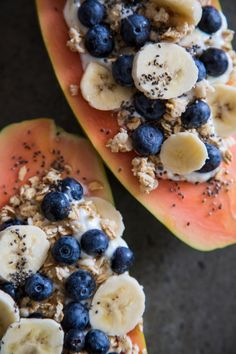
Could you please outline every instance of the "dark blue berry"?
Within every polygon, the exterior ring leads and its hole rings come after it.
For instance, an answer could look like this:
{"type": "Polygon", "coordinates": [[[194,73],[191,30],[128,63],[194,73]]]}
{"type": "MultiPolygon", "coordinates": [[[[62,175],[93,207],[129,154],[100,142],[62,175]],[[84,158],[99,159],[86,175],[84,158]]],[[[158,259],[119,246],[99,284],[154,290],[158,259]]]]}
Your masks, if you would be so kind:
{"type": "Polygon", "coordinates": [[[196,59],[194,59],[195,61],[195,63],[198,69],[198,78],[197,82],[199,82],[205,79],[207,74],[205,66],[200,60],[196,59]]]}
{"type": "Polygon", "coordinates": [[[22,293],[21,293],[20,289],[18,289],[13,283],[7,282],[3,282],[5,283],[0,284],[0,289],[9,295],[17,302],[20,298],[22,293]]]}
{"type": "Polygon", "coordinates": [[[53,257],[57,262],[71,265],[76,263],[78,260],[80,256],[81,251],[80,250],[80,246],[78,242],[75,238],[76,237],[68,236],[64,236],[62,237],[56,241],[51,251],[53,257]]]}
{"type": "Polygon", "coordinates": [[[164,101],[162,100],[153,100],[148,98],[142,93],[136,93],[134,96],[134,106],[137,112],[143,117],[147,120],[158,121],[159,121],[166,111],[166,106],[164,101]]]}
{"type": "Polygon", "coordinates": [[[68,295],[74,300],[76,301],[80,301],[88,299],[92,297],[96,289],[96,283],[92,274],[89,272],[85,270],[78,270],[70,275],[67,279],[65,285],[66,290],[68,295]]]}
{"type": "Polygon", "coordinates": [[[42,202],[41,207],[43,213],[46,218],[51,221],[58,221],[67,218],[70,212],[70,204],[68,199],[65,194],[61,192],[56,191],[54,192],[49,192],[44,198],[42,202]]]}
{"type": "Polygon", "coordinates": [[[148,41],[150,34],[150,28],[151,28],[149,19],[141,15],[135,14],[134,14],[122,19],[120,32],[123,39],[125,43],[129,46],[141,47],[142,46],[148,41]]]}
{"type": "Polygon", "coordinates": [[[25,286],[25,291],[28,297],[33,300],[36,301],[42,301],[48,298],[52,295],[53,291],[53,283],[51,279],[38,273],[35,274],[26,279],[25,286]]]}
{"type": "Polygon", "coordinates": [[[108,248],[109,240],[108,236],[102,231],[98,229],[91,229],[93,230],[89,230],[82,235],[81,240],[81,247],[83,251],[89,255],[94,256],[99,256],[103,254],[106,250],[108,248]]]}
{"type": "Polygon", "coordinates": [[[73,352],[79,352],[83,350],[85,342],[85,334],[77,329],[70,329],[65,335],[64,341],[64,345],[65,349],[67,349],[73,352]]]}
{"type": "Polygon", "coordinates": [[[223,75],[227,70],[229,65],[229,61],[227,56],[224,50],[216,48],[209,48],[205,51],[204,51],[200,58],[200,59],[204,64],[208,75],[215,77],[217,77],[223,75]]]}
{"type": "Polygon", "coordinates": [[[38,312],[33,312],[35,313],[31,313],[28,317],[29,318],[36,318],[43,319],[44,318],[43,314],[38,312]]]}
{"type": "Polygon", "coordinates": [[[211,115],[211,111],[210,108],[207,103],[201,100],[198,100],[188,106],[186,110],[182,115],[181,120],[184,127],[190,129],[194,128],[198,128],[207,123],[211,115]]]}
{"type": "Polygon", "coordinates": [[[203,167],[199,170],[196,172],[205,173],[210,172],[216,169],[221,164],[222,158],[220,150],[215,146],[211,144],[206,143],[207,153],[208,151],[208,157],[203,167]]]}
{"type": "Polygon", "coordinates": [[[93,329],[95,330],[90,330],[87,334],[85,338],[85,350],[90,354],[106,354],[108,351],[110,346],[110,342],[108,336],[103,332],[99,330],[97,330],[93,329]]]}
{"type": "Polygon", "coordinates": [[[26,225],[27,223],[27,222],[22,220],[16,219],[11,219],[6,221],[0,225],[0,231],[2,231],[7,228],[11,226],[20,225],[26,225]]]}
{"type": "Polygon", "coordinates": [[[69,177],[62,180],[59,186],[60,190],[61,191],[67,195],[70,201],[74,200],[78,200],[82,199],[83,195],[83,188],[81,184],[76,180],[73,178],[72,178],[69,177]]]}
{"type": "Polygon", "coordinates": [[[88,30],[88,31],[85,36],[85,46],[88,51],[92,56],[97,57],[106,57],[112,52],[114,45],[113,37],[111,32],[106,26],[100,25],[95,25],[95,26],[88,30]]]}
{"type": "Polygon", "coordinates": [[[80,21],[84,26],[88,27],[92,27],[97,24],[101,23],[105,16],[105,8],[103,4],[96,0],[85,0],[81,5],[78,10],[78,17],[80,21]]]}
{"type": "Polygon", "coordinates": [[[80,303],[74,302],[72,302],[65,306],[64,311],[64,317],[62,323],[63,329],[68,330],[73,328],[79,330],[84,330],[87,326],[89,322],[89,314],[87,308],[80,303]]]}
{"type": "Polygon", "coordinates": [[[164,139],[163,133],[157,128],[151,125],[147,124],[143,124],[138,127],[133,133],[131,137],[132,137],[132,142],[134,150],[140,155],[143,156],[148,156],[157,154],[159,152],[164,139]]]}
{"type": "Polygon", "coordinates": [[[114,78],[117,83],[123,86],[130,87],[134,86],[134,81],[132,75],[132,68],[134,56],[132,55],[122,55],[118,57],[118,58],[112,65],[112,73],[114,78]]]}
{"type": "Polygon", "coordinates": [[[204,32],[210,34],[212,34],[216,32],[221,28],[222,24],[222,20],[221,16],[219,12],[215,7],[211,6],[205,6],[201,9],[203,9],[202,16],[201,20],[198,25],[199,29],[204,32]]]}
{"type": "Polygon", "coordinates": [[[127,247],[118,247],[115,251],[112,257],[111,262],[111,266],[112,270],[116,273],[121,274],[129,270],[129,268],[133,265],[134,261],[134,255],[132,251],[127,247]]]}

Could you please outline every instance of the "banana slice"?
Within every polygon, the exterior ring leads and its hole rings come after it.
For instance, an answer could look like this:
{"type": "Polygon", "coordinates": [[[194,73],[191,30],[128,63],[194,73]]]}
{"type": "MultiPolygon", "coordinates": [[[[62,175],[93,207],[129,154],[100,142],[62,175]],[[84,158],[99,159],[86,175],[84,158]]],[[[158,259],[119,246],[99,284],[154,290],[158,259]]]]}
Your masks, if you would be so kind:
{"type": "Polygon", "coordinates": [[[0,314],[1,312],[0,321],[0,338],[2,338],[8,328],[11,324],[20,320],[20,317],[19,310],[16,304],[10,295],[0,290],[0,314]]]}
{"type": "Polygon", "coordinates": [[[197,135],[187,132],[181,132],[171,136],[163,143],[160,154],[160,159],[163,164],[165,169],[169,170],[173,173],[182,175],[190,173],[199,170],[204,164],[208,156],[207,150],[205,144],[199,139],[197,135]]]}
{"type": "Polygon", "coordinates": [[[117,84],[114,80],[111,71],[106,67],[99,64],[95,62],[91,62],[87,67],[85,72],[83,75],[80,86],[82,94],[85,100],[93,107],[99,110],[114,110],[120,108],[121,104],[125,102],[130,100],[134,92],[133,89],[123,87],[117,84]]]}
{"type": "Polygon", "coordinates": [[[20,322],[13,323],[8,329],[2,340],[1,354],[31,354],[35,353],[40,354],[61,354],[63,349],[63,345],[64,335],[63,331],[61,327],[56,321],[49,319],[21,319],[20,322]]]}
{"type": "Polygon", "coordinates": [[[35,226],[26,225],[24,226],[20,225],[10,227],[1,232],[0,233],[0,257],[1,261],[0,272],[0,277],[6,280],[17,284],[21,284],[29,274],[37,272],[44,263],[46,259],[50,244],[44,231],[35,226]]]}
{"type": "Polygon", "coordinates": [[[88,197],[90,198],[85,198],[85,200],[89,200],[93,202],[94,203],[96,207],[98,212],[102,218],[109,221],[109,225],[112,231],[117,238],[121,237],[124,231],[125,227],[124,225],[122,216],[118,210],[109,202],[101,198],[97,197],[88,197]]]}
{"type": "Polygon", "coordinates": [[[92,327],[103,331],[109,335],[124,335],[130,331],[138,324],[142,317],[145,306],[145,296],[142,288],[138,282],[127,274],[116,276],[112,276],[99,287],[93,299],[90,312],[90,322],[92,327]]]}
{"type": "Polygon", "coordinates": [[[210,106],[212,111],[213,121],[214,126],[217,134],[222,137],[228,137],[232,135],[236,132],[236,88],[232,86],[221,84],[214,86],[215,92],[208,92],[207,101],[210,106]]]}
{"type": "Polygon", "coordinates": [[[175,26],[182,25],[185,23],[196,26],[200,21],[202,16],[202,8],[199,0],[152,0],[153,3],[159,7],[157,8],[163,8],[165,9],[172,14],[171,18],[172,18],[174,22],[173,23],[175,26]]]}
{"type": "Polygon", "coordinates": [[[198,77],[198,70],[192,57],[185,49],[175,44],[162,42],[164,43],[148,44],[146,45],[135,55],[132,73],[136,87],[148,97],[152,99],[171,99],[180,96],[188,91],[196,84],[198,77]]]}

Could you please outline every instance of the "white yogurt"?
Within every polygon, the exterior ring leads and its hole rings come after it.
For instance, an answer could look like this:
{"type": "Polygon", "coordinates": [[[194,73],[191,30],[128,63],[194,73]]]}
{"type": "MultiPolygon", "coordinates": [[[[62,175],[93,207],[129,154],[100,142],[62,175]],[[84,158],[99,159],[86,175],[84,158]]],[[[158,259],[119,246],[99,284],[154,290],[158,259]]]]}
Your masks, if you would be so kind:
{"type": "Polygon", "coordinates": [[[206,173],[193,172],[189,174],[182,175],[178,175],[173,173],[170,171],[166,170],[162,171],[158,169],[156,171],[158,177],[162,179],[169,179],[175,181],[186,181],[190,183],[202,183],[206,182],[210,179],[213,178],[220,169],[221,168],[218,168],[210,172],[206,173]],[[166,171],[165,172],[165,173],[162,172],[166,171]]]}
{"type": "Polygon", "coordinates": [[[104,255],[108,258],[110,259],[114,253],[117,248],[120,247],[128,247],[127,243],[123,240],[125,239],[119,238],[115,238],[117,239],[112,240],[109,242],[109,246],[104,255]]]}
{"type": "Polygon", "coordinates": [[[82,33],[86,33],[87,29],[86,27],[82,25],[78,18],[78,10],[80,6],[81,2],[80,0],[67,0],[66,4],[64,8],[64,17],[68,27],[70,28],[72,27],[78,30],[82,33]]]}

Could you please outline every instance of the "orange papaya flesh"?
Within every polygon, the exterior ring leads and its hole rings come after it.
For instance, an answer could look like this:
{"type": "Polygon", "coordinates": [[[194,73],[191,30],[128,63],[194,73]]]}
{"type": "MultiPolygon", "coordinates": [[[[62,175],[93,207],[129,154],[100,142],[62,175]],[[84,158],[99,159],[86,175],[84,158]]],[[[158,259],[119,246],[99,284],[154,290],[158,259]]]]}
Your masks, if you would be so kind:
{"type": "MultiPolygon", "coordinates": [[[[86,191],[87,195],[97,196],[113,202],[112,193],[105,174],[104,168],[100,160],[97,156],[90,142],[84,138],[69,134],[56,126],[53,120],[49,119],[35,119],[20,123],[9,125],[0,132],[0,159],[3,171],[0,175],[0,207],[2,207],[8,202],[10,197],[16,194],[20,186],[26,183],[29,178],[36,175],[41,175],[48,169],[52,167],[60,170],[64,176],[68,175],[77,179],[87,186],[92,182],[97,182],[101,189],[91,192],[88,187],[86,191]],[[25,171],[22,175],[20,171],[25,171]]],[[[129,334],[134,344],[139,345],[141,351],[146,348],[144,336],[139,326],[138,326],[129,334]]]]}
{"type": "MultiPolygon", "coordinates": [[[[79,85],[83,73],[79,55],[70,51],[66,45],[68,38],[68,29],[63,17],[63,10],[66,0],[36,0],[39,19],[43,37],[57,77],[70,106],[79,122],[92,143],[108,166],[127,190],[176,236],[187,244],[199,250],[206,251],[227,246],[236,243],[236,194],[235,182],[236,172],[236,147],[231,148],[234,159],[231,165],[227,166],[227,175],[224,182],[225,186],[221,182],[211,185],[207,183],[195,185],[183,182],[177,184],[171,181],[160,181],[157,189],[148,195],[141,192],[137,181],[131,171],[131,163],[134,153],[122,153],[114,154],[105,146],[108,139],[116,134],[119,129],[116,119],[112,113],[94,110],[80,95],[72,97],[69,91],[69,85],[74,84],[79,85]]],[[[214,0],[213,4],[219,8],[219,2],[214,0]]]]}

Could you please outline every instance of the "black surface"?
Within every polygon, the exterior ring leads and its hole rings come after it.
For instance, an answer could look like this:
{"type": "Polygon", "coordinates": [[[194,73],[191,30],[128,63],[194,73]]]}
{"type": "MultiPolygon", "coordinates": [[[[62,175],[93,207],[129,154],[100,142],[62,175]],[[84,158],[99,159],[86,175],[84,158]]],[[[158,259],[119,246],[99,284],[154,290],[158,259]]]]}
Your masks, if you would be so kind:
{"type": "MultiPolygon", "coordinates": [[[[108,173],[118,207],[124,215],[126,226],[126,238],[136,254],[136,265],[133,272],[145,287],[147,298],[147,308],[145,318],[145,330],[150,354],[236,354],[236,316],[235,247],[204,254],[193,250],[183,244],[174,237],[139,204],[129,195],[110,173],[108,173]]],[[[0,56],[0,126],[34,117],[54,117],[59,124],[70,132],[77,133],[81,131],[69,108],[57,83],[44,46],[39,29],[33,0],[0,0],[0,31],[1,35],[0,56]]],[[[234,0],[223,0],[223,7],[228,16],[231,28],[236,28],[236,4],[234,0]]]]}

